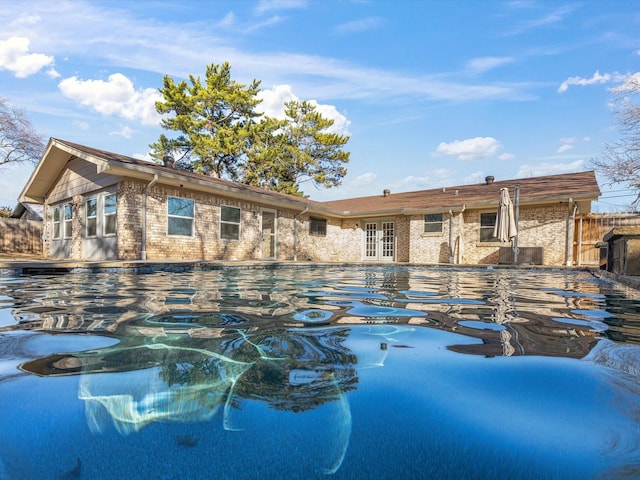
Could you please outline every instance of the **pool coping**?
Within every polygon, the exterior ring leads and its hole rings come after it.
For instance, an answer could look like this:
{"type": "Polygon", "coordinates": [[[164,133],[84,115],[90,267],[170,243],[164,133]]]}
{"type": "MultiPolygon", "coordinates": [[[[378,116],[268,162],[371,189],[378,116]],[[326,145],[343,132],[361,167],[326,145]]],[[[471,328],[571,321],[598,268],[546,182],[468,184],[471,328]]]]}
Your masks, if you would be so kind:
{"type": "Polygon", "coordinates": [[[0,276],[49,274],[54,275],[80,273],[111,273],[122,272],[137,273],[205,271],[210,270],[297,268],[358,267],[379,267],[392,266],[458,269],[510,269],[552,271],[588,271],[598,278],[609,280],[640,291],[640,277],[616,274],[593,266],[560,266],[521,264],[468,264],[430,263],[420,264],[404,262],[383,263],[365,262],[316,262],[308,261],[240,260],[236,261],[206,260],[193,261],[171,260],[156,261],[142,260],[100,260],[92,261],[25,259],[0,259],[0,276]]]}

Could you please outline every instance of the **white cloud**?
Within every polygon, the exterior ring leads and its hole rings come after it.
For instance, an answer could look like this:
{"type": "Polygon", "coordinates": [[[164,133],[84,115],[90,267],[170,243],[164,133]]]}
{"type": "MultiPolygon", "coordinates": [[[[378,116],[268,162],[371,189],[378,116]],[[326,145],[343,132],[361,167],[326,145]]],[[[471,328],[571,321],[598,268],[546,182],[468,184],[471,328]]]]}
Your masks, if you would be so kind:
{"type": "MultiPolygon", "coordinates": [[[[30,41],[25,37],[12,37],[7,40],[0,42],[0,70],[8,70],[14,73],[15,77],[20,78],[24,78],[37,73],[43,68],[54,65],[54,57],[39,53],[28,53],[30,41]]],[[[48,71],[56,71],[52,69],[48,71]]]]}
{"type": "Polygon", "coordinates": [[[490,70],[506,64],[511,63],[516,60],[512,57],[481,57],[470,60],[467,66],[468,69],[474,73],[483,73],[490,70]]]}
{"type": "Polygon", "coordinates": [[[274,86],[272,89],[262,90],[256,96],[263,101],[256,107],[256,111],[272,118],[283,119],[285,118],[285,108],[284,104],[289,101],[293,101],[298,100],[298,97],[294,94],[291,86],[284,84],[274,86]]]}
{"type": "MultiPolygon", "coordinates": [[[[290,85],[275,85],[272,89],[262,90],[258,93],[258,98],[263,99],[256,109],[257,111],[273,118],[284,119],[285,115],[284,111],[286,102],[299,100],[298,96],[294,93],[290,85]]],[[[337,109],[334,105],[320,104],[315,100],[308,101],[315,106],[317,111],[324,117],[334,121],[333,126],[326,130],[332,133],[337,133],[343,135],[350,135],[349,130],[350,121],[342,114],[337,109]]]]}
{"type": "Polygon", "coordinates": [[[359,175],[354,181],[354,182],[359,184],[364,183],[370,183],[374,182],[377,178],[376,174],[372,172],[366,172],[366,173],[359,175]]]}
{"type": "Polygon", "coordinates": [[[254,11],[258,15],[275,10],[282,10],[289,9],[304,8],[307,4],[307,0],[260,0],[257,6],[254,11]]]}
{"type": "Polygon", "coordinates": [[[72,120],[72,125],[77,128],[83,130],[88,130],[90,126],[87,122],[74,120],[73,122],[72,120]]]}
{"type": "Polygon", "coordinates": [[[230,28],[237,24],[237,20],[235,14],[232,12],[228,12],[223,18],[223,19],[217,22],[217,26],[221,28],[230,28]]]}
{"type": "Polygon", "coordinates": [[[420,176],[409,175],[393,186],[400,191],[405,191],[435,188],[446,186],[452,183],[455,173],[455,171],[445,168],[437,168],[432,171],[429,171],[427,175],[420,176]]]}
{"type": "Polygon", "coordinates": [[[108,81],[98,80],[81,80],[74,76],[63,80],[59,83],[59,87],[64,96],[78,101],[81,105],[89,107],[104,115],[116,115],[131,120],[139,120],[146,125],[158,125],[161,116],[155,111],[155,102],[162,99],[157,89],[151,88],[136,90],[132,82],[123,74],[117,73],[109,76],[108,81]]]}
{"type": "Polygon", "coordinates": [[[578,7],[566,5],[568,6],[562,6],[541,17],[519,23],[511,30],[505,33],[507,35],[517,35],[522,34],[531,30],[542,28],[557,24],[562,22],[578,7]]]}
{"type": "Polygon", "coordinates": [[[603,84],[612,81],[615,77],[608,73],[602,74],[597,70],[590,78],[576,77],[570,77],[561,84],[558,88],[558,93],[563,93],[568,90],[569,86],[573,85],[586,86],[596,84],[603,84]]]}
{"type": "Polygon", "coordinates": [[[557,153],[562,153],[573,149],[574,148],[573,144],[569,143],[565,143],[558,148],[557,153]]]}
{"type": "Polygon", "coordinates": [[[570,163],[547,163],[525,164],[521,165],[516,175],[516,178],[525,178],[534,176],[555,175],[553,174],[571,173],[585,170],[584,169],[584,160],[577,160],[570,163]]]}
{"type": "Polygon", "coordinates": [[[126,126],[121,126],[120,130],[109,132],[109,135],[112,135],[121,136],[128,139],[132,138],[134,131],[129,127],[125,125],[126,126]]]}
{"type": "Polygon", "coordinates": [[[505,161],[511,160],[515,158],[515,157],[513,154],[509,153],[503,153],[498,156],[498,159],[505,161]]]}
{"type": "Polygon", "coordinates": [[[585,142],[585,143],[590,141],[590,137],[586,136],[581,138],[575,137],[564,137],[559,139],[561,144],[556,153],[561,153],[569,151],[573,149],[575,145],[581,142],[585,142]]]}
{"type": "Polygon", "coordinates": [[[323,117],[331,119],[335,122],[327,131],[331,133],[335,133],[350,136],[349,128],[350,122],[344,115],[340,113],[334,105],[323,104],[319,104],[314,100],[310,101],[316,105],[316,110],[321,113],[323,117]]]}
{"type": "Polygon", "coordinates": [[[450,143],[440,143],[437,148],[436,153],[445,155],[454,156],[461,160],[471,160],[493,156],[499,151],[501,145],[494,137],[476,137],[463,140],[457,140],[450,143]]]}
{"type": "Polygon", "coordinates": [[[370,17],[361,19],[348,22],[338,25],[335,29],[336,32],[341,34],[356,33],[366,31],[375,30],[384,23],[382,19],[378,17],[370,17]]]}

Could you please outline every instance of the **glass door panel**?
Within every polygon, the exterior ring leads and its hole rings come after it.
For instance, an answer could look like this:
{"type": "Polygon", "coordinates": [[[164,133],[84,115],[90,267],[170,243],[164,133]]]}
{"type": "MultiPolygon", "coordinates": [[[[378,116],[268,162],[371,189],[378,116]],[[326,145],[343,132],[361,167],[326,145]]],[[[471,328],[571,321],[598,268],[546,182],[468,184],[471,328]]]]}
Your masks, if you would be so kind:
{"type": "Polygon", "coordinates": [[[263,259],[276,259],[276,213],[272,211],[262,211],[261,232],[261,255],[263,259]]]}
{"type": "Polygon", "coordinates": [[[365,260],[376,260],[378,257],[378,242],[377,223],[367,223],[365,226],[365,260]]]}
{"type": "Polygon", "coordinates": [[[375,261],[393,261],[395,254],[395,226],[394,222],[370,222],[365,224],[364,253],[364,260],[375,261]]]}

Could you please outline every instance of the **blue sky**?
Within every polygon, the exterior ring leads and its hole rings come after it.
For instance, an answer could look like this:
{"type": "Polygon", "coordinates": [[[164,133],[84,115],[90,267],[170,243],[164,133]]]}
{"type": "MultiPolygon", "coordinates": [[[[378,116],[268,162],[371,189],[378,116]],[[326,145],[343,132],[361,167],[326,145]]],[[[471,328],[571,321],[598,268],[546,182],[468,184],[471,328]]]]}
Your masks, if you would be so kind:
{"type": "MultiPolygon", "coordinates": [[[[250,0],[228,1],[60,1],[0,0],[0,95],[24,110],[43,138],[54,137],[139,158],[148,157],[148,146],[162,133],[154,107],[164,74],[179,80],[191,74],[203,76],[207,64],[230,61],[233,79],[244,83],[261,79],[264,111],[277,116],[283,101],[296,98],[316,101],[321,112],[336,120],[335,128],[351,137],[346,149],[352,153],[347,175],[340,187],[322,191],[304,183],[303,191],[316,201],[379,194],[386,188],[398,192],[482,182],[488,174],[499,180],[589,170],[592,159],[602,154],[604,143],[615,141],[620,135],[609,105],[613,88],[621,86],[640,71],[640,4],[634,0],[570,1],[250,0]]],[[[24,165],[0,170],[0,205],[13,205],[33,168],[24,165]]],[[[599,179],[604,196],[594,208],[599,211],[622,211],[634,197],[622,186],[608,187],[604,178],[599,179]]]]}

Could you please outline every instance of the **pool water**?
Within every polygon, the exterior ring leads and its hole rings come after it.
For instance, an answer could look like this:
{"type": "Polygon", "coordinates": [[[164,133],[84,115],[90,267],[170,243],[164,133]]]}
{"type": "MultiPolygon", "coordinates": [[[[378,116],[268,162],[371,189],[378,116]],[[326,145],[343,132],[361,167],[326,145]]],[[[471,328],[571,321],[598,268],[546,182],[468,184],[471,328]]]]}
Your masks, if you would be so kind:
{"type": "Polygon", "coordinates": [[[640,478],[640,297],[638,292],[578,270],[472,269],[394,266],[241,269],[136,273],[126,272],[0,276],[0,480],[77,479],[399,479],[561,479],[640,478]]]}

